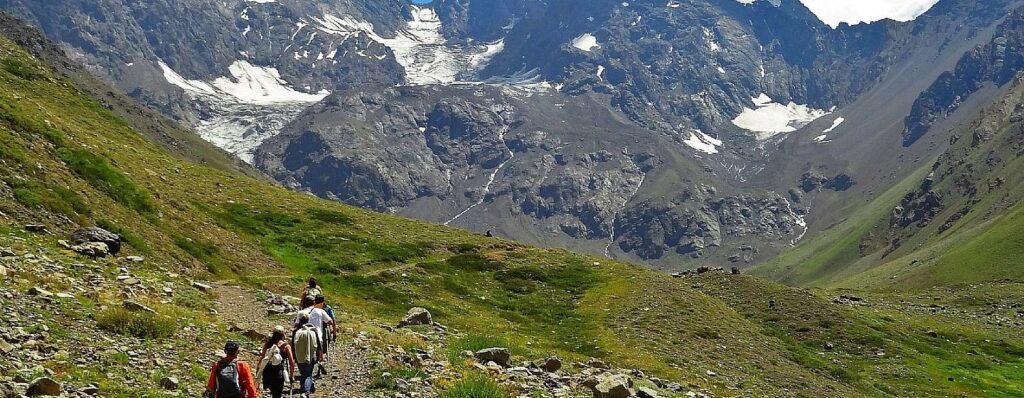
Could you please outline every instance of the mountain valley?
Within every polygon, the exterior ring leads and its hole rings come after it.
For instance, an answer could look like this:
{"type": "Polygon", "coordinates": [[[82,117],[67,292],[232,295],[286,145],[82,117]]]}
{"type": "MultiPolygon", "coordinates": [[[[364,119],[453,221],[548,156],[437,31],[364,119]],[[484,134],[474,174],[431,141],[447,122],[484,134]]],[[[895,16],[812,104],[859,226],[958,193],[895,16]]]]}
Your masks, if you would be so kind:
{"type": "Polygon", "coordinates": [[[796,0],[702,0],[642,1],[438,0],[422,5],[400,0],[66,0],[58,2],[0,0],[0,261],[0,359],[0,397],[199,397],[226,339],[241,342],[244,360],[254,362],[268,331],[291,322],[300,287],[314,275],[339,316],[338,340],[314,397],[462,398],[697,397],[1020,397],[1024,388],[1024,271],[1020,263],[1024,166],[1024,1],[941,0],[916,19],[830,26],[796,0]]]}

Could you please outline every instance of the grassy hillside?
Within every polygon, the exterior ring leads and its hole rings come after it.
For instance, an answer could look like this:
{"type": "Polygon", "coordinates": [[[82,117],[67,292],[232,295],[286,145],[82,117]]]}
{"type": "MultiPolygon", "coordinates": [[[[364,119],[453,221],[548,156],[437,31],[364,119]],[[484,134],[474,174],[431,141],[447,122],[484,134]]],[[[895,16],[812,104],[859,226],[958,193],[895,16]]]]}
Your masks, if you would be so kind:
{"type": "Polygon", "coordinates": [[[1020,103],[1024,102],[1024,87],[1013,82],[1004,92],[1003,97],[984,110],[977,119],[956,131],[952,145],[931,167],[920,171],[835,226],[791,251],[755,269],[754,273],[795,285],[809,286],[915,290],[937,286],[1024,279],[1024,268],[1019,261],[1024,245],[1019,237],[1023,231],[1021,200],[1024,196],[1024,160],[1022,153],[1020,103]],[[936,204],[910,204],[907,211],[926,214],[903,226],[893,224],[894,211],[908,193],[934,195],[936,204]]]}
{"type": "MultiPolygon", "coordinates": [[[[557,355],[572,361],[595,357],[662,377],[715,396],[1020,396],[1022,336],[983,324],[943,324],[901,309],[832,303],[832,293],[793,289],[750,277],[718,275],[678,279],[630,265],[554,250],[533,248],[457,230],[369,212],[291,192],[225,169],[202,166],[171,154],[9,41],[0,40],[0,227],[0,244],[15,255],[6,259],[0,304],[20,314],[3,320],[9,327],[20,327],[57,348],[24,367],[0,366],[0,377],[29,379],[47,372],[74,387],[97,382],[107,397],[163,396],[156,383],[165,375],[176,375],[194,396],[202,382],[205,362],[230,331],[211,306],[212,295],[190,288],[191,279],[219,279],[294,295],[305,276],[316,275],[346,316],[345,326],[387,336],[380,323],[394,324],[410,306],[424,306],[455,333],[444,344],[454,360],[463,349],[508,344],[517,360],[557,355]],[[99,225],[125,235],[128,247],[122,255],[143,255],[143,263],[110,258],[91,260],[62,249],[59,241],[79,226],[99,225]],[[127,297],[152,307],[154,314],[122,311],[117,304],[127,297]],[[46,224],[50,234],[28,233],[23,224],[46,224]],[[32,287],[65,294],[47,298],[32,287]]],[[[390,344],[412,350],[424,342],[410,337],[390,344]]]]}

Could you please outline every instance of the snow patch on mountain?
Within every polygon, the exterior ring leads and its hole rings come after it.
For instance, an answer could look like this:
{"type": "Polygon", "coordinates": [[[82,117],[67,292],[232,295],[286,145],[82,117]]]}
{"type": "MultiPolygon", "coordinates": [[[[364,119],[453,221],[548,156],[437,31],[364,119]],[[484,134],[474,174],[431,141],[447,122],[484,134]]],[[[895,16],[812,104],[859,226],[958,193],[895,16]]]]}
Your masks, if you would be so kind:
{"type": "Polygon", "coordinates": [[[318,102],[330,93],[325,90],[314,94],[301,92],[290,87],[275,68],[255,66],[245,61],[236,61],[228,68],[232,76],[216,78],[212,83],[186,79],[161,60],[159,65],[167,82],[182,89],[205,111],[200,113],[203,118],[194,127],[202,138],[248,162],[252,162],[254,150],[265,140],[277,134],[284,125],[293,119],[312,103],[318,102]]]}
{"type": "Polygon", "coordinates": [[[582,51],[589,52],[593,51],[601,47],[596,38],[596,37],[589,33],[585,33],[573,39],[571,43],[572,46],[582,51]]]}
{"type": "Polygon", "coordinates": [[[833,122],[833,125],[827,129],[823,131],[824,135],[832,132],[833,131],[843,123],[845,122],[845,118],[841,117],[837,117],[833,122]]]}
{"type": "Polygon", "coordinates": [[[288,83],[282,79],[276,68],[255,66],[245,61],[236,61],[229,67],[232,77],[221,77],[214,80],[213,84],[219,91],[235,97],[241,103],[270,105],[280,103],[294,103],[299,102],[316,103],[331,93],[325,90],[316,93],[304,93],[289,87],[288,83]]]}
{"type": "Polygon", "coordinates": [[[816,109],[809,106],[791,102],[787,105],[777,103],[766,94],[762,93],[759,97],[752,98],[755,108],[746,108],[731,122],[736,126],[754,133],[755,137],[759,140],[766,140],[779,134],[793,132],[819,118],[828,115],[828,111],[816,109]]]}
{"type": "Polygon", "coordinates": [[[684,144],[700,152],[707,154],[715,154],[719,153],[718,147],[719,147],[724,143],[720,140],[712,137],[699,130],[692,130],[690,134],[689,138],[683,141],[684,144]]]}

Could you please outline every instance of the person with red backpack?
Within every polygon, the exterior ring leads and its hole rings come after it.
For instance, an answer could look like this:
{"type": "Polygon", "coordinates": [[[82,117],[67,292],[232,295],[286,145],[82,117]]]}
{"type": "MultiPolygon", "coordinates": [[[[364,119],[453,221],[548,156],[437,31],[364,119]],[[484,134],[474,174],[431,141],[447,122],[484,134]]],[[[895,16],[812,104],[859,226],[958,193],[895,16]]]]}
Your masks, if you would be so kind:
{"type": "Polygon", "coordinates": [[[240,344],[234,341],[228,341],[224,348],[225,357],[218,361],[213,365],[207,385],[207,395],[216,398],[260,398],[250,367],[247,363],[238,359],[240,352],[240,344]]]}

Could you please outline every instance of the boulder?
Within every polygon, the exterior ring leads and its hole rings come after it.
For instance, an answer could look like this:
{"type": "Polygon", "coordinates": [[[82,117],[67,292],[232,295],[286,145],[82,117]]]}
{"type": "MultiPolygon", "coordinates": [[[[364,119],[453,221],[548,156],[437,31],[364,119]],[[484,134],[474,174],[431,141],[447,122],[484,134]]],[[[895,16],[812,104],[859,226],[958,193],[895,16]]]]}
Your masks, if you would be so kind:
{"type": "Polygon", "coordinates": [[[494,347],[480,350],[474,353],[475,358],[482,363],[493,362],[504,367],[509,367],[511,364],[511,357],[509,349],[507,348],[494,347]]]}
{"type": "Polygon", "coordinates": [[[604,377],[598,379],[598,384],[593,387],[594,398],[628,398],[634,395],[631,389],[633,385],[632,379],[625,375],[617,374],[604,377]]]}
{"type": "Polygon", "coordinates": [[[192,282],[191,286],[201,292],[209,292],[213,290],[212,286],[203,283],[197,282],[192,282]]]}
{"type": "Polygon", "coordinates": [[[16,257],[16,253],[10,249],[6,248],[0,248],[0,257],[5,257],[3,258],[10,257],[16,257]]]}
{"type": "Polygon", "coordinates": [[[551,373],[557,372],[562,366],[561,360],[557,357],[550,357],[540,361],[539,360],[538,367],[546,372],[551,373]]]}
{"type": "Polygon", "coordinates": [[[82,255],[93,258],[100,258],[108,256],[110,254],[108,245],[101,242],[88,242],[72,246],[71,250],[82,255]]]}
{"type": "Polygon", "coordinates": [[[91,227],[77,230],[70,236],[75,245],[81,245],[87,243],[104,243],[108,248],[107,252],[112,255],[116,255],[120,251],[121,247],[122,237],[117,234],[98,227],[91,227]]]}
{"type": "Polygon", "coordinates": [[[59,396],[62,390],[61,385],[52,379],[47,377],[43,377],[35,379],[31,382],[26,395],[30,397],[43,396],[59,396]]]}
{"type": "Polygon", "coordinates": [[[176,391],[179,386],[179,380],[174,377],[168,377],[164,376],[159,382],[160,387],[166,390],[171,391],[176,391]]]}
{"type": "Polygon", "coordinates": [[[433,323],[431,314],[427,309],[416,307],[409,310],[403,320],[399,322],[398,327],[404,327],[416,325],[430,325],[433,323]]]}

